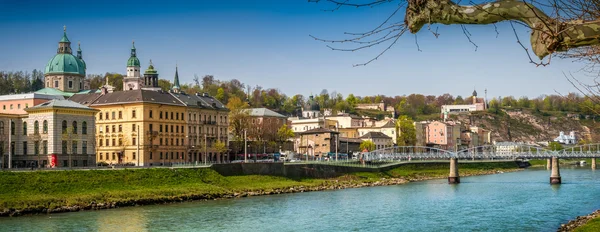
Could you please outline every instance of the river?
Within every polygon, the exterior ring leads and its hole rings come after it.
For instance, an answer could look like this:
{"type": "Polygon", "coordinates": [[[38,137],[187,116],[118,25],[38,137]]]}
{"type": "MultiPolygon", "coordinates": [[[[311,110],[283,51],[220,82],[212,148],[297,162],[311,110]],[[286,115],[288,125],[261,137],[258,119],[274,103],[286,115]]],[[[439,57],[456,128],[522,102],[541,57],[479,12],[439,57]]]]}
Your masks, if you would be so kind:
{"type": "Polygon", "coordinates": [[[585,215],[600,208],[600,172],[588,168],[561,167],[563,185],[549,185],[549,170],[532,169],[519,172],[461,178],[462,183],[450,186],[445,179],[410,183],[403,185],[277,195],[209,201],[204,201],[124,208],[106,210],[9,218],[0,218],[0,231],[285,231],[555,231],[561,224],[580,215],[585,215]]]}

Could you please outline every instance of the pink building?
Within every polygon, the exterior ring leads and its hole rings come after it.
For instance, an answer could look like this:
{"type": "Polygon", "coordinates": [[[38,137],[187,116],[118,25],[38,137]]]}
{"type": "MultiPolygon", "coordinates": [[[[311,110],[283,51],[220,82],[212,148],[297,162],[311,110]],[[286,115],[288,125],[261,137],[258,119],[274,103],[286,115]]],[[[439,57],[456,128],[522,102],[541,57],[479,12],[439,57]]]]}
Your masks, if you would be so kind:
{"type": "Polygon", "coordinates": [[[457,143],[461,144],[461,140],[457,141],[460,137],[461,129],[461,124],[457,124],[453,122],[445,122],[435,121],[430,123],[426,125],[425,131],[426,145],[448,150],[453,150],[457,149],[457,143]]]}
{"type": "Polygon", "coordinates": [[[0,113],[7,114],[27,114],[25,109],[48,101],[54,99],[64,100],[64,97],[59,95],[52,95],[33,93],[27,93],[25,94],[20,94],[4,95],[0,96],[0,113]]]}

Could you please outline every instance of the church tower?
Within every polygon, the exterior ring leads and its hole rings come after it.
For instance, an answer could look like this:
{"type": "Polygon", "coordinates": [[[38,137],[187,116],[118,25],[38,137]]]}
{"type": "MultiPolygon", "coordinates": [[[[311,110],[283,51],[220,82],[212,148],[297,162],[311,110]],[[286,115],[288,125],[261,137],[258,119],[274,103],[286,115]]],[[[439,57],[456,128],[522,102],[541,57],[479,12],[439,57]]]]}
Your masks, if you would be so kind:
{"type": "Polygon", "coordinates": [[[175,93],[179,93],[180,91],[180,87],[178,73],[178,68],[176,65],[176,70],[173,84],[172,89],[173,92],[175,93]]]}
{"type": "Polygon", "coordinates": [[[135,90],[143,88],[143,80],[140,74],[141,73],[140,62],[136,54],[136,50],[134,42],[132,42],[132,46],[130,56],[127,63],[127,76],[123,80],[123,91],[135,90]]]}
{"type": "Polygon", "coordinates": [[[59,42],[58,45],[57,53],[47,64],[44,71],[45,81],[45,88],[54,88],[64,92],[76,93],[82,90],[86,72],[86,67],[82,57],[81,47],[78,48],[77,57],[72,54],[71,43],[68,38],[66,32],[66,27],[65,25],[63,36],[59,42]]]}
{"type": "Polygon", "coordinates": [[[155,90],[156,91],[161,89],[158,84],[158,74],[157,70],[155,70],[151,59],[150,63],[147,69],[145,70],[144,75],[144,87],[143,89],[151,90],[155,90]]]}

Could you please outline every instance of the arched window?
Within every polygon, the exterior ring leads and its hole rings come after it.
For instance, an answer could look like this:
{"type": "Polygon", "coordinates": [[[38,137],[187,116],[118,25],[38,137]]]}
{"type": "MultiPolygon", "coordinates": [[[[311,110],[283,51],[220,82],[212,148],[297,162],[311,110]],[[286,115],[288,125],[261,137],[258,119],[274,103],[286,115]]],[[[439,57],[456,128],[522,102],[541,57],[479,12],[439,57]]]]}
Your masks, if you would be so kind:
{"type": "Polygon", "coordinates": [[[27,135],[27,122],[23,122],[23,135],[27,135]]]}
{"type": "MultiPolygon", "coordinates": [[[[47,134],[48,132],[48,124],[47,120],[44,120],[43,123],[43,134],[47,134]]],[[[37,124],[37,121],[36,122],[37,124]]]]}
{"type": "Polygon", "coordinates": [[[82,124],[82,134],[87,134],[87,123],[85,120],[82,124]]]}
{"type": "Polygon", "coordinates": [[[67,122],[68,121],[64,120],[62,122],[62,132],[63,134],[67,132],[67,122]]]}
{"type": "Polygon", "coordinates": [[[77,134],[78,130],[78,125],[76,121],[73,121],[72,124],[72,132],[73,134],[77,134]]]}
{"type": "Polygon", "coordinates": [[[34,123],[34,134],[39,134],[39,122],[36,120],[34,123]]]}

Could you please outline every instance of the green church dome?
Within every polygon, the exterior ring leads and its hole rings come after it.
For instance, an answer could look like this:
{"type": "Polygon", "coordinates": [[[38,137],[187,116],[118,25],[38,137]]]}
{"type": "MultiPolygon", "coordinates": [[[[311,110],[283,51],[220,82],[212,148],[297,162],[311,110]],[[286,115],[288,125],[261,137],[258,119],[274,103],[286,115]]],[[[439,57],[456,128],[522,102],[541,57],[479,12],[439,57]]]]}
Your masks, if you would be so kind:
{"type": "Polygon", "coordinates": [[[85,63],[82,58],[81,53],[81,48],[78,49],[78,57],[74,56],[71,51],[70,42],[67,36],[65,26],[63,36],[59,42],[59,46],[56,54],[47,64],[45,68],[44,74],[73,74],[78,75],[85,76],[86,72],[86,67],[85,63]]]}
{"type": "Polygon", "coordinates": [[[80,59],[71,54],[65,53],[59,53],[54,56],[46,65],[44,74],[63,74],[61,73],[70,74],[77,74],[85,76],[85,63],[80,59]]]}
{"type": "Polygon", "coordinates": [[[140,62],[136,55],[136,50],[134,42],[133,41],[132,45],[130,58],[128,59],[127,66],[128,67],[134,66],[135,67],[140,67],[140,62]]]}

